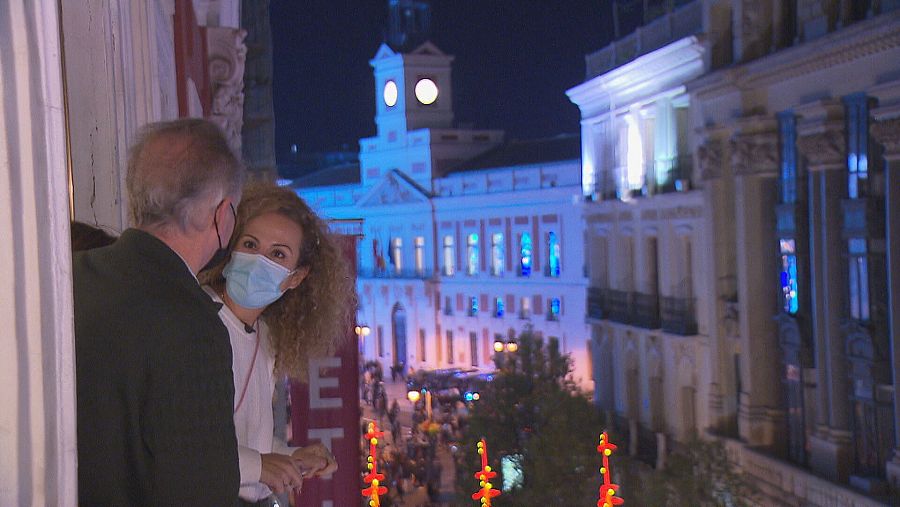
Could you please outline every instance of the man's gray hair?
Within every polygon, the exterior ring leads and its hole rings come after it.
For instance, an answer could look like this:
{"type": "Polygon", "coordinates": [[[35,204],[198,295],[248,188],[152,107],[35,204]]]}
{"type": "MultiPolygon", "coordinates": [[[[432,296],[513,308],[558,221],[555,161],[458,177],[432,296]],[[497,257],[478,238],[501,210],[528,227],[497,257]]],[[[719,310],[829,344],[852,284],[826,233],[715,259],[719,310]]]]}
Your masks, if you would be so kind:
{"type": "Polygon", "coordinates": [[[241,163],[231,151],[220,129],[213,123],[200,119],[182,119],[149,124],[142,128],[136,141],[129,151],[126,184],[129,201],[130,218],[135,227],[178,228],[183,232],[202,229],[217,204],[226,197],[239,198],[246,174],[241,163]]]}

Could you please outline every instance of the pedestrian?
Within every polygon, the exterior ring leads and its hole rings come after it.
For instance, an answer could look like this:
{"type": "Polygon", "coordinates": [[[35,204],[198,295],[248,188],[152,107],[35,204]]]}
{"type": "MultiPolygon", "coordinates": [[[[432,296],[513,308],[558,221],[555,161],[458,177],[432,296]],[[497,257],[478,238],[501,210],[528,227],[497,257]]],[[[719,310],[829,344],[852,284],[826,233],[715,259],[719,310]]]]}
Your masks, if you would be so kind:
{"type": "Polygon", "coordinates": [[[83,505],[233,505],[239,486],[237,448],[232,413],[234,394],[231,355],[227,331],[217,315],[218,309],[197,282],[196,275],[227,243],[235,223],[232,207],[240,201],[244,172],[217,126],[201,119],[187,119],[144,126],[129,153],[125,180],[131,224],[112,245],[79,252],[73,256],[77,414],[78,504],[83,505]]]}
{"type": "Polygon", "coordinates": [[[325,223],[292,190],[269,183],[256,183],[247,187],[237,211],[237,223],[226,261],[200,277],[209,284],[203,287],[213,300],[224,305],[219,314],[228,329],[234,356],[233,366],[235,393],[234,418],[237,435],[241,474],[241,505],[253,505],[275,493],[298,492],[305,478],[332,473],[337,467],[334,458],[323,444],[318,443],[305,447],[291,447],[273,435],[272,398],[276,380],[287,376],[306,381],[310,359],[332,355],[350,322],[350,309],[355,308],[354,288],[342,256],[325,223]]]}

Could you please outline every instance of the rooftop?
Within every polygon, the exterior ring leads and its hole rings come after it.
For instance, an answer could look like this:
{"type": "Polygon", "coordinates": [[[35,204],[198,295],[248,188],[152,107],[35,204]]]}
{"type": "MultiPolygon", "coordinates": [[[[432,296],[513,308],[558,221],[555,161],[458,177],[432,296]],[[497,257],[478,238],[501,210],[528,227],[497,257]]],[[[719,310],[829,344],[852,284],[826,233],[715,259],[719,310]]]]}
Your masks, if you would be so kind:
{"type": "Polygon", "coordinates": [[[489,151],[455,166],[448,171],[447,175],[458,173],[489,169],[510,167],[568,160],[581,159],[581,140],[579,134],[562,134],[555,137],[525,141],[515,140],[508,141],[489,151]]]}

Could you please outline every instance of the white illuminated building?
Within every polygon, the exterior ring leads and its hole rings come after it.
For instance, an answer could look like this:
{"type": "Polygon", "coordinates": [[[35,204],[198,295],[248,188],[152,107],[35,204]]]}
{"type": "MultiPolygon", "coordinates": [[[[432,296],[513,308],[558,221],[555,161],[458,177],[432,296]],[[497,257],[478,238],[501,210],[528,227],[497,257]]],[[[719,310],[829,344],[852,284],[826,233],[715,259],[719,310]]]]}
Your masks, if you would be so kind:
{"type": "Polygon", "coordinates": [[[523,142],[504,142],[502,131],[453,128],[451,58],[427,41],[416,48],[400,53],[384,43],[370,62],[374,70],[377,134],[360,140],[359,165],[326,171],[295,181],[298,194],[329,219],[362,219],[358,256],[359,323],[371,329],[369,335],[360,338],[364,360],[378,360],[386,367],[401,364],[421,370],[451,367],[493,370],[494,342],[509,342],[529,326],[546,339],[558,339],[561,350],[574,358],[574,378],[586,389],[592,389],[589,347],[590,331],[584,320],[586,289],[582,243],[580,142],[577,135],[523,142]]]}

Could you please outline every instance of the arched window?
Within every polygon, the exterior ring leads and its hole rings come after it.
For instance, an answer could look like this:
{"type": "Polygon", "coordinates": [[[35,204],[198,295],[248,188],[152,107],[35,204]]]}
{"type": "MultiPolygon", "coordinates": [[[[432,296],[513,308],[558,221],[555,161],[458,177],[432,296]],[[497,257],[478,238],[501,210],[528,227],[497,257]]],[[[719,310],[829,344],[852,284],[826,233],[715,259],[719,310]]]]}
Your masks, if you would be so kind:
{"type": "Polygon", "coordinates": [[[555,232],[548,232],[548,276],[553,277],[559,277],[561,273],[560,262],[560,245],[558,237],[555,232]]]}
{"type": "Polygon", "coordinates": [[[532,268],[533,253],[531,236],[527,233],[523,233],[520,237],[520,276],[530,276],[532,268]]]}

